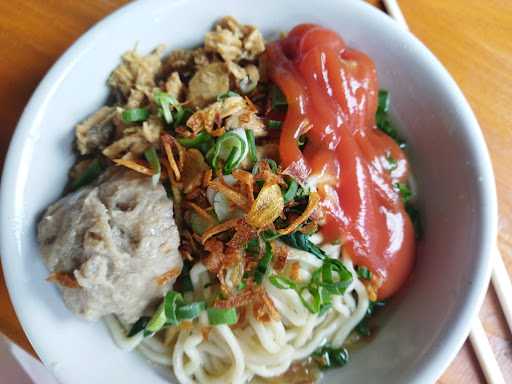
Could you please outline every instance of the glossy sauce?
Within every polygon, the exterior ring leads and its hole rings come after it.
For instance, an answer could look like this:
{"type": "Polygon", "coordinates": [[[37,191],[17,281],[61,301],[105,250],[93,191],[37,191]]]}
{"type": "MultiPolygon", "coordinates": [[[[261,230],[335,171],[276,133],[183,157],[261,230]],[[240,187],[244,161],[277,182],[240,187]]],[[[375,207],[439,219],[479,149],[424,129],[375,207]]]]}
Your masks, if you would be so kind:
{"type": "Polygon", "coordinates": [[[303,24],[294,28],[287,37],[269,45],[266,50],[270,78],[285,94],[288,104],[288,108],[282,127],[279,146],[282,165],[290,175],[305,183],[314,184],[323,198],[322,204],[325,215],[325,224],[322,229],[325,238],[331,241],[340,239],[356,264],[367,266],[373,273],[379,299],[387,298],[397,291],[410,273],[414,257],[414,230],[398,193],[393,187],[394,183],[406,180],[408,176],[408,166],[404,153],[394,141],[375,127],[378,92],[378,84],[374,62],[363,53],[348,47],[336,32],[311,24],[303,24]],[[297,138],[306,133],[308,141],[302,152],[298,147],[297,138]],[[390,156],[396,161],[396,168],[391,172],[385,167],[390,156]]]}

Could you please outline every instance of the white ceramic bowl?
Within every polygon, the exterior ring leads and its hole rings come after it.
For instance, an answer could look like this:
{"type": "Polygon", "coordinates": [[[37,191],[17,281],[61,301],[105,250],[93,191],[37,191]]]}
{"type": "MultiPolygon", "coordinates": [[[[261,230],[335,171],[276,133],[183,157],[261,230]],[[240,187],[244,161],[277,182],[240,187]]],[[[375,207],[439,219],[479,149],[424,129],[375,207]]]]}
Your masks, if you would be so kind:
{"type": "Polygon", "coordinates": [[[431,383],[442,373],[461,346],[469,331],[471,320],[481,304],[490,277],[491,247],[496,235],[496,205],[494,180],[487,150],[477,121],[458,87],[438,61],[417,39],[402,30],[384,14],[361,1],[303,0],[262,0],[255,2],[232,0],[201,1],[197,0],[176,1],[156,0],[130,4],[103,20],[76,42],[59,60],[40,84],[23,114],[11,144],[3,174],[1,197],[1,255],[8,288],[18,316],[30,341],[43,361],[63,383],[165,383],[166,373],[148,365],[136,353],[125,353],[116,348],[102,324],[92,324],[78,319],[67,311],[56,288],[44,281],[47,273],[39,257],[35,231],[37,217],[47,205],[59,197],[74,159],[72,151],[73,125],[101,105],[107,97],[106,78],[119,61],[119,56],[138,42],[138,49],[144,53],[163,41],[172,48],[196,45],[216,19],[226,14],[234,15],[243,22],[257,25],[268,36],[288,30],[299,22],[314,22],[337,30],[351,45],[368,53],[375,61],[382,87],[390,90],[392,97],[392,113],[410,146],[410,156],[418,183],[419,203],[425,231],[417,253],[417,261],[410,284],[393,301],[381,318],[382,325],[376,339],[355,354],[349,365],[326,376],[325,383],[431,383]]]}

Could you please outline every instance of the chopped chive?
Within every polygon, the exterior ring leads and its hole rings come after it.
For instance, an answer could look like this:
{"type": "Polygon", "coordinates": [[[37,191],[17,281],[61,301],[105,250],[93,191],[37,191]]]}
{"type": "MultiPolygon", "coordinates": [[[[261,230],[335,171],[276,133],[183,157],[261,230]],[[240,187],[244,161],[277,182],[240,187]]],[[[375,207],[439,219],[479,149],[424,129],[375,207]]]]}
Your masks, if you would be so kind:
{"type": "Polygon", "coordinates": [[[256,145],[255,141],[254,132],[250,129],[246,129],[245,131],[247,139],[249,150],[249,157],[252,162],[256,162],[257,160],[256,145]]]}
{"type": "Polygon", "coordinates": [[[231,325],[235,324],[238,321],[236,309],[234,308],[227,308],[229,309],[211,307],[207,309],[208,320],[210,325],[220,325],[224,324],[231,325]]]}
{"type": "Polygon", "coordinates": [[[211,141],[213,139],[211,135],[204,131],[202,131],[194,137],[190,138],[179,138],[177,139],[179,143],[187,148],[197,148],[200,144],[211,141]]]}
{"type": "Polygon", "coordinates": [[[149,117],[150,113],[148,109],[146,108],[131,108],[133,109],[128,109],[123,111],[121,115],[123,122],[128,124],[131,123],[140,122],[144,121],[149,117]]]}
{"type": "Polygon", "coordinates": [[[75,190],[89,184],[97,178],[103,172],[104,168],[100,160],[95,158],[87,167],[71,184],[71,190],[75,190]]]}
{"type": "Polygon", "coordinates": [[[176,99],[166,93],[159,90],[155,92],[154,97],[155,102],[160,106],[163,117],[166,123],[169,124],[173,123],[174,118],[171,112],[171,106],[175,108],[178,114],[183,113],[178,111],[182,108],[176,99]]]}
{"type": "Polygon", "coordinates": [[[237,147],[233,147],[230,152],[226,161],[223,171],[223,173],[227,175],[232,173],[233,169],[234,169],[238,154],[239,151],[237,147]]]}
{"type": "Polygon", "coordinates": [[[153,315],[149,321],[145,329],[147,332],[151,333],[155,333],[159,331],[166,323],[167,319],[166,314],[164,302],[162,302],[155,313],[153,315]]]}
{"type": "Polygon", "coordinates": [[[153,186],[156,186],[160,179],[161,171],[161,167],[159,158],[154,147],[149,147],[144,153],[144,155],[146,159],[149,163],[154,173],[152,177],[152,180],[153,186]]]}

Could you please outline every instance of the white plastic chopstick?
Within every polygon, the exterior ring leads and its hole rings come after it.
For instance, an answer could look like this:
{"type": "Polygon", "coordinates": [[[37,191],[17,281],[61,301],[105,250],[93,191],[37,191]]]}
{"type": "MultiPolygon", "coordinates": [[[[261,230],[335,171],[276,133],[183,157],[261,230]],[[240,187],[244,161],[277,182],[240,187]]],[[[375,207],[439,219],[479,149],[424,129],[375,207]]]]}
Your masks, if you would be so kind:
{"type": "Polygon", "coordinates": [[[496,247],[495,251],[493,271],[492,272],[492,282],[497,295],[510,330],[512,333],[512,285],[505,265],[498,247],[496,247]]]}
{"type": "MultiPolygon", "coordinates": [[[[494,355],[490,344],[478,314],[475,319],[469,336],[481,367],[486,379],[489,384],[505,384],[504,378],[494,355]]],[[[493,256],[494,262],[492,274],[492,281],[507,321],[509,327],[512,333],[512,285],[507,271],[497,245],[493,256]]],[[[383,3],[389,15],[401,26],[408,31],[409,29],[403,14],[396,0],[383,0],[383,3]]]]}

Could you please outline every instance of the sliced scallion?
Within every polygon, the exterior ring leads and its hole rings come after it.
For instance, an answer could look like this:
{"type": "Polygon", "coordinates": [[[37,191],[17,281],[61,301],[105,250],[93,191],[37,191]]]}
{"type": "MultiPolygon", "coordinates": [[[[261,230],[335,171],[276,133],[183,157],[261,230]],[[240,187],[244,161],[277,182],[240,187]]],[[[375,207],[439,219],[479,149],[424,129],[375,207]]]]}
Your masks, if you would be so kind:
{"type": "Polygon", "coordinates": [[[145,329],[147,332],[151,333],[155,333],[159,331],[166,323],[167,320],[165,307],[163,301],[158,308],[149,321],[145,329]]]}
{"type": "Polygon", "coordinates": [[[161,167],[160,162],[158,156],[154,147],[149,147],[144,153],[144,155],[146,159],[149,163],[153,171],[152,182],[155,187],[160,179],[161,171],[161,167]]]}
{"type": "Polygon", "coordinates": [[[256,144],[255,141],[254,132],[250,129],[246,129],[245,131],[248,145],[249,149],[249,158],[252,162],[256,162],[257,160],[256,144]]]}
{"type": "Polygon", "coordinates": [[[176,310],[176,316],[178,321],[185,320],[191,320],[199,316],[200,313],[206,309],[206,304],[203,302],[195,302],[193,303],[180,305],[176,310]]]}
{"type": "Polygon", "coordinates": [[[271,243],[269,242],[265,242],[265,250],[264,255],[257,265],[256,268],[255,272],[254,279],[257,284],[261,284],[261,283],[267,272],[270,263],[272,259],[272,250],[271,243]]]}
{"type": "Polygon", "coordinates": [[[130,330],[127,335],[127,337],[131,337],[137,334],[145,329],[150,319],[150,317],[146,316],[142,316],[144,317],[139,318],[132,326],[130,330]]]}
{"type": "Polygon", "coordinates": [[[150,113],[148,109],[146,108],[133,108],[131,109],[127,109],[123,111],[121,115],[123,122],[128,124],[131,123],[140,122],[144,121],[149,117],[150,113]]]}
{"type": "Polygon", "coordinates": [[[176,311],[178,306],[183,302],[183,296],[179,293],[175,291],[169,291],[165,296],[163,304],[165,312],[164,312],[166,319],[166,323],[171,325],[175,325],[179,322],[176,311]]]}
{"type": "Polygon", "coordinates": [[[182,109],[182,108],[176,99],[164,92],[160,91],[156,91],[154,95],[154,99],[156,103],[160,106],[163,117],[167,124],[172,124],[174,119],[171,111],[171,107],[175,108],[178,114],[183,113],[179,111],[182,109]]]}
{"type": "Polygon", "coordinates": [[[269,280],[271,284],[280,289],[296,289],[298,284],[294,281],[284,276],[274,275],[269,277],[269,280]]]}
{"type": "Polygon", "coordinates": [[[234,308],[226,308],[228,309],[211,307],[207,309],[208,320],[210,325],[220,325],[224,324],[231,325],[236,324],[237,320],[238,321],[236,309],[234,308]]]}

